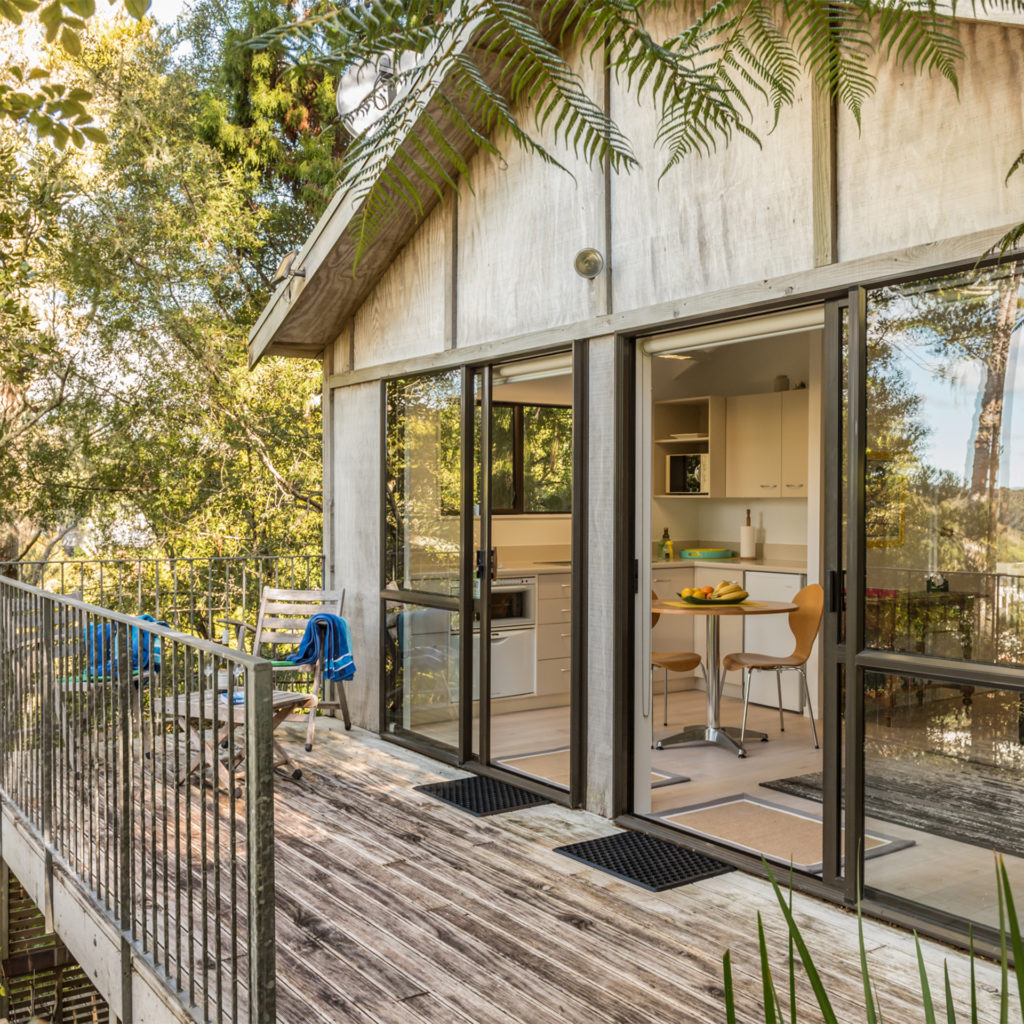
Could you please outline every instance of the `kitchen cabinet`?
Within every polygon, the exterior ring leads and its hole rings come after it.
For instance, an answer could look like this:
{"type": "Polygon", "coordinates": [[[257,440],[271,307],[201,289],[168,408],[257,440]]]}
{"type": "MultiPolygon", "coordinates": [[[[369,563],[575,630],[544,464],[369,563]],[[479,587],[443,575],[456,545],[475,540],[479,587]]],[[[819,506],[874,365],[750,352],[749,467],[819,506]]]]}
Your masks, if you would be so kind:
{"type": "Polygon", "coordinates": [[[668,497],[692,500],[703,497],[721,497],[725,495],[725,400],[719,396],[673,399],[655,402],[653,408],[652,478],[655,495],[660,498],[668,497]]]}
{"type": "Polygon", "coordinates": [[[571,574],[564,573],[538,575],[536,625],[536,695],[547,697],[564,694],[567,703],[569,691],[571,670],[571,574]]]}
{"type": "Polygon", "coordinates": [[[803,389],[781,392],[781,497],[807,497],[808,446],[808,413],[809,409],[808,390],[803,389]]]}
{"type": "Polygon", "coordinates": [[[741,498],[807,497],[808,423],[808,391],[802,390],[728,397],[726,404],[726,497],[741,498]]]}
{"type": "MultiPolygon", "coordinates": [[[[693,651],[693,622],[691,616],[675,615],[662,615],[652,630],[651,641],[651,652],[693,651]]],[[[652,573],[652,590],[663,600],[678,600],[678,594],[684,588],[694,586],[694,569],[688,566],[657,563],[652,573]]],[[[693,679],[693,673],[679,673],[669,672],[670,687],[675,679],[693,679]]],[[[655,688],[660,692],[661,683],[664,677],[663,671],[655,671],[655,688]]]]}

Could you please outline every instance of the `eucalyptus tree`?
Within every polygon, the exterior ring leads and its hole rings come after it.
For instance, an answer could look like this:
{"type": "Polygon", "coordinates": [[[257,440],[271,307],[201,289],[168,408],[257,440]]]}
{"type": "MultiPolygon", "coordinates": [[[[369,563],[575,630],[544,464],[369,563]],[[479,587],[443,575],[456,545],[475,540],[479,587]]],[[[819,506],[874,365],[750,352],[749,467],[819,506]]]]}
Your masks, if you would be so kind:
{"type": "MultiPolygon", "coordinates": [[[[389,67],[395,101],[347,147],[336,179],[363,201],[355,228],[362,251],[398,203],[419,203],[419,185],[425,181],[438,193],[471,172],[464,148],[451,140],[468,140],[497,155],[506,144],[522,147],[548,163],[561,165],[552,138],[593,162],[605,161],[613,171],[629,171],[638,165],[627,125],[615,123],[580,70],[587,65],[602,67],[657,111],[662,175],[691,155],[706,154],[740,136],[759,143],[756,106],[766,104],[775,123],[794,102],[804,80],[859,118],[864,103],[876,87],[871,65],[878,56],[920,72],[940,75],[957,89],[957,65],[963,54],[952,9],[934,0],[724,0],[686,9],[671,0],[538,0],[529,4],[499,0],[361,0],[310,13],[264,32],[249,45],[284,50],[294,67],[341,70],[360,65],[389,67]],[[682,11],[683,26],[664,39],[652,26],[668,8],[682,11]]],[[[1017,10],[1022,0],[993,0],[1017,10]]]]}

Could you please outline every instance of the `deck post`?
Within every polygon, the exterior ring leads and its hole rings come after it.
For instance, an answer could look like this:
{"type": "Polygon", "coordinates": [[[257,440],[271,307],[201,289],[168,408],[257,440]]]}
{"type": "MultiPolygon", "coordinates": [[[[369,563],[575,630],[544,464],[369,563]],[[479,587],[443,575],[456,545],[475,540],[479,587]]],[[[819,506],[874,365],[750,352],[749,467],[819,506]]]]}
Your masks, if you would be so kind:
{"type": "Polygon", "coordinates": [[[245,682],[246,732],[246,810],[248,875],[249,1013],[251,1024],[276,1020],[276,963],[274,849],[274,782],[272,724],[273,679],[270,662],[264,661],[246,668],[245,682]]]}
{"type": "Polygon", "coordinates": [[[42,706],[41,727],[41,828],[44,850],[44,891],[43,910],[46,932],[54,931],[52,846],[53,838],[54,762],[56,751],[54,725],[56,710],[54,667],[54,604],[49,601],[42,601],[42,648],[40,661],[42,706]]]}

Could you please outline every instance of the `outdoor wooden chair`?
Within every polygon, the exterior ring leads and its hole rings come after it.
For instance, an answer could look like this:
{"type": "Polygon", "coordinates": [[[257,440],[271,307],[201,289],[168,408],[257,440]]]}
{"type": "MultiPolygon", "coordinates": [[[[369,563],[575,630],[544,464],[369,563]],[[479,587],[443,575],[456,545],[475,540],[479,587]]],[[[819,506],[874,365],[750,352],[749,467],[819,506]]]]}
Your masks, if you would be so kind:
{"type": "MultiPolygon", "coordinates": [[[[290,674],[311,677],[311,692],[317,699],[317,706],[327,709],[341,708],[346,730],[352,727],[343,682],[336,682],[336,700],[326,700],[322,664],[296,664],[283,658],[288,649],[297,649],[309,620],[314,614],[322,612],[341,615],[344,602],[345,590],[322,591],[285,589],[266,587],[262,591],[260,608],[256,626],[232,619],[220,620],[238,629],[238,648],[244,650],[246,633],[253,633],[251,653],[269,657],[272,663],[276,690],[289,685],[287,680],[277,681],[290,674]]],[[[307,721],[306,750],[312,750],[316,716],[315,709],[289,716],[287,721],[307,721]]]]}

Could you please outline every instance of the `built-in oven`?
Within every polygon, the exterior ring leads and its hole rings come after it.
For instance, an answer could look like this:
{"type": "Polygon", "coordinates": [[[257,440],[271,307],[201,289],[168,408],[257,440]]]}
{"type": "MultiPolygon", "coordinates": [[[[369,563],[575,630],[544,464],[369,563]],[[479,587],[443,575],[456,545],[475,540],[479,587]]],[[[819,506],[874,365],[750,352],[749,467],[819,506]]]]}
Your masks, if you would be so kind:
{"type": "MultiPolygon", "coordinates": [[[[490,690],[492,698],[510,697],[534,693],[536,688],[536,577],[504,577],[492,580],[490,601],[491,623],[490,646],[490,690]]],[[[479,627],[473,635],[474,653],[474,699],[479,698],[479,627]]]]}
{"type": "Polygon", "coordinates": [[[491,581],[490,616],[492,629],[533,626],[535,622],[535,607],[536,581],[535,577],[522,577],[518,578],[502,578],[491,581]]]}

